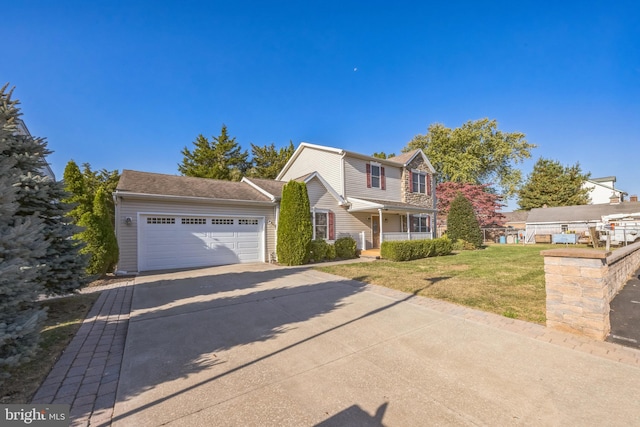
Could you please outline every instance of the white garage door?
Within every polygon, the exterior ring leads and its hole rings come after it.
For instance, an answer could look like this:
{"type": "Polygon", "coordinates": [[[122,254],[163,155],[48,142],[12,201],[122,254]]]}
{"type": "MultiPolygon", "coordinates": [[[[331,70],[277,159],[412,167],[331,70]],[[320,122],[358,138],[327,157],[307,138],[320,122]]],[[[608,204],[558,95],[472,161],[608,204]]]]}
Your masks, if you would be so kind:
{"type": "Polygon", "coordinates": [[[165,215],[141,215],[139,221],[139,235],[138,239],[139,255],[139,271],[221,265],[239,263],[264,261],[263,253],[264,239],[264,218],[220,217],[165,215]]]}

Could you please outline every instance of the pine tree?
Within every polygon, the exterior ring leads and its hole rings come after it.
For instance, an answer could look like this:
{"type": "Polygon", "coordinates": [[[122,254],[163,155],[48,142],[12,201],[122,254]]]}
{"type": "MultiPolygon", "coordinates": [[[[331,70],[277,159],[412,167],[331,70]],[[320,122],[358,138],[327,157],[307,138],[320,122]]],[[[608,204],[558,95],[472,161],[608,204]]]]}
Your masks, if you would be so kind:
{"type": "Polygon", "coordinates": [[[279,173],[284,167],[294,153],[295,149],[291,140],[288,146],[276,150],[275,146],[272,142],[270,146],[259,147],[251,143],[252,161],[253,167],[249,170],[248,175],[252,177],[270,179],[275,179],[279,173]]]}
{"type": "Polygon", "coordinates": [[[543,207],[545,205],[549,207],[583,205],[589,203],[589,189],[582,186],[591,174],[582,173],[579,163],[564,167],[557,161],[541,158],[535,164],[532,172],[518,194],[518,203],[520,208],[526,210],[543,207]]]}
{"type": "Polygon", "coordinates": [[[18,101],[12,100],[12,91],[7,91],[7,84],[0,89],[0,379],[7,376],[6,371],[8,367],[26,360],[36,352],[39,336],[39,328],[44,316],[44,311],[40,309],[36,303],[37,296],[43,289],[37,279],[41,273],[41,260],[45,255],[49,245],[45,238],[43,220],[34,212],[30,214],[21,211],[18,192],[23,190],[21,184],[24,177],[30,174],[20,168],[32,162],[29,153],[22,153],[19,149],[24,137],[18,134],[17,121],[19,117],[18,101]]]}
{"type": "Polygon", "coordinates": [[[304,182],[290,181],[283,187],[277,233],[278,242],[277,249],[278,262],[285,265],[301,265],[309,262],[310,250],[310,246],[313,232],[312,227],[310,205],[306,185],[304,182]]]}
{"type": "Polygon", "coordinates": [[[470,243],[476,248],[481,247],[483,240],[482,233],[471,202],[460,192],[452,202],[451,202],[447,219],[447,235],[452,241],[463,240],[470,243]]]}
{"type": "Polygon", "coordinates": [[[229,138],[227,132],[227,128],[224,124],[221,130],[221,134],[210,142],[203,135],[199,135],[194,143],[195,147],[192,153],[186,146],[182,151],[184,157],[182,163],[178,165],[178,169],[181,174],[185,176],[208,178],[237,181],[241,180],[248,167],[248,153],[242,150],[234,138],[229,138]]]}

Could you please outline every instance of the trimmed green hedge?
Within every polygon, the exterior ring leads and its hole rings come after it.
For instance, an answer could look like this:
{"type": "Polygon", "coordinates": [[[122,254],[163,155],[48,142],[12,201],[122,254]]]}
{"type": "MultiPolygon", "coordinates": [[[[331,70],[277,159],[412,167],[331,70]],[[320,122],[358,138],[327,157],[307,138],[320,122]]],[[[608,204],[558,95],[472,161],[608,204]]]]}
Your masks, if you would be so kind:
{"type": "Polygon", "coordinates": [[[452,242],[448,238],[444,237],[443,238],[431,239],[426,240],[386,241],[381,244],[381,258],[393,261],[406,261],[436,256],[450,255],[452,251],[452,242]]]}

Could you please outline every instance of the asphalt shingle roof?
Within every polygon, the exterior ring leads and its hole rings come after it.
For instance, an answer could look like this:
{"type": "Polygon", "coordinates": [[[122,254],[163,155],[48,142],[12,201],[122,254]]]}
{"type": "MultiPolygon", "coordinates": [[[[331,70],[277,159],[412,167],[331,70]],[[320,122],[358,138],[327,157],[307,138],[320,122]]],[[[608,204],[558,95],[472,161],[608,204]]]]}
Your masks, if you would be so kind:
{"type": "Polygon", "coordinates": [[[129,170],[123,170],[116,191],[123,193],[137,193],[153,195],[163,195],[185,197],[193,197],[228,200],[238,200],[249,201],[270,202],[271,199],[246,183],[229,181],[151,173],[129,170]]]}
{"type": "Polygon", "coordinates": [[[625,202],[617,204],[599,204],[572,206],[532,209],[529,213],[526,223],[568,222],[591,221],[599,221],[604,215],[640,212],[640,202],[625,202]]]}

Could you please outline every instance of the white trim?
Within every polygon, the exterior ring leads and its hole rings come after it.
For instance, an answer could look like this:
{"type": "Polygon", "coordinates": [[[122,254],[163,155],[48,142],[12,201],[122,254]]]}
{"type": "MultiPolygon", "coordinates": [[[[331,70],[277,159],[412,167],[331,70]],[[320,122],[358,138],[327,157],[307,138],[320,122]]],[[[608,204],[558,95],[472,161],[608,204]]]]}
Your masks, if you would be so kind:
{"type": "Polygon", "coordinates": [[[274,202],[276,201],[276,196],[268,192],[261,187],[257,184],[252,182],[249,178],[245,177],[243,177],[240,182],[242,182],[246,183],[258,191],[262,194],[268,197],[274,202]]]}
{"type": "Polygon", "coordinates": [[[326,151],[338,154],[343,154],[344,150],[339,149],[325,146],[302,142],[294,152],[290,159],[285,165],[276,178],[276,180],[281,180],[282,176],[286,174],[286,173],[291,166],[296,160],[305,148],[310,148],[319,150],[326,151]]]}
{"type": "Polygon", "coordinates": [[[340,206],[347,204],[346,200],[338,194],[318,172],[314,172],[310,175],[304,179],[304,183],[307,184],[314,178],[317,178],[325,188],[330,195],[334,197],[340,206]]]}
{"type": "Polygon", "coordinates": [[[115,190],[114,195],[123,199],[126,197],[130,197],[142,199],[157,199],[162,200],[185,201],[207,201],[209,202],[214,201],[219,203],[240,204],[262,205],[271,206],[276,202],[272,201],[258,201],[242,199],[226,199],[190,196],[168,195],[161,195],[145,193],[138,193],[115,190]]]}

